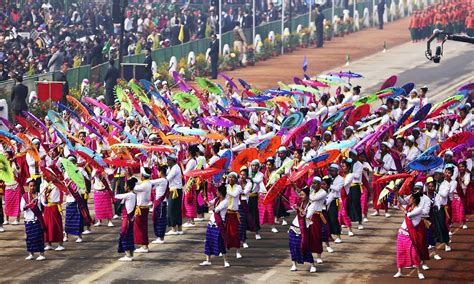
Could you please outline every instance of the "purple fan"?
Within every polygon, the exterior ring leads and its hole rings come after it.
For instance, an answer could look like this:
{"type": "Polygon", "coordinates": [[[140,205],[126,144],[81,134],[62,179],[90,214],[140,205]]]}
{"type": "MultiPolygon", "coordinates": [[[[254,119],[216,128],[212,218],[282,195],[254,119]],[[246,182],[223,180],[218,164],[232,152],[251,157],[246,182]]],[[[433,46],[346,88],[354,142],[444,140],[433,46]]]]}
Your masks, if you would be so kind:
{"type": "Polygon", "coordinates": [[[238,91],[239,89],[237,85],[233,82],[232,78],[230,78],[230,77],[223,73],[219,73],[219,75],[223,77],[232,87],[238,91]]]}
{"type": "Polygon", "coordinates": [[[294,77],[293,80],[295,84],[302,84],[302,80],[300,78],[296,77],[294,77]]]}
{"type": "Polygon", "coordinates": [[[230,127],[234,126],[234,123],[231,121],[227,119],[215,116],[207,116],[209,117],[205,117],[201,118],[201,122],[202,120],[205,124],[218,126],[221,127],[230,127]]]}
{"type": "Polygon", "coordinates": [[[112,125],[117,128],[121,131],[123,130],[123,127],[122,127],[113,120],[104,116],[100,116],[101,120],[103,120],[103,121],[112,125]]]}
{"type": "Polygon", "coordinates": [[[256,110],[249,109],[240,107],[236,107],[234,106],[230,108],[233,110],[235,110],[241,112],[256,112],[256,110]]]}
{"type": "Polygon", "coordinates": [[[44,123],[34,115],[31,113],[27,111],[23,111],[22,113],[27,117],[31,119],[37,126],[42,128],[45,132],[48,132],[48,129],[44,123]]]}

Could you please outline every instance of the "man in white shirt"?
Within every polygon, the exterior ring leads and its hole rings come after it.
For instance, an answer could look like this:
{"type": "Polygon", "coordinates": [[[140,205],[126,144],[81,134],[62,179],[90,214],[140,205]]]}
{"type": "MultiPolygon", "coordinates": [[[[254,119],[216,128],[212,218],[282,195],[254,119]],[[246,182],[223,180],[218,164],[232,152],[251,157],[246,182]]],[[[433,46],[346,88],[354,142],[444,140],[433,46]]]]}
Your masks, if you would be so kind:
{"type": "Polygon", "coordinates": [[[349,194],[350,195],[349,200],[347,207],[349,216],[351,220],[359,223],[358,228],[359,230],[363,230],[364,228],[362,224],[362,217],[361,196],[363,188],[362,187],[362,181],[363,167],[362,163],[358,159],[358,153],[354,150],[349,151],[349,157],[353,160],[352,165],[352,174],[353,178],[352,183],[350,187],[349,194]]]}
{"type": "Polygon", "coordinates": [[[415,139],[414,136],[410,135],[407,137],[406,144],[403,149],[404,161],[404,166],[411,162],[420,156],[421,152],[414,144],[415,139]]]}
{"type": "Polygon", "coordinates": [[[311,148],[311,138],[309,137],[305,137],[302,141],[302,147],[303,153],[302,160],[306,162],[310,161],[312,159],[317,156],[317,154],[315,150],[311,148]]]}
{"type": "Polygon", "coordinates": [[[249,173],[249,178],[252,184],[252,188],[249,195],[249,202],[248,200],[250,212],[252,216],[255,225],[256,233],[255,238],[260,241],[261,237],[259,233],[260,227],[259,217],[258,202],[259,192],[266,192],[265,186],[263,180],[264,176],[260,170],[260,163],[258,159],[251,161],[249,173]]]}
{"type": "Polygon", "coordinates": [[[435,239],[437,243],[445,243],[445,250],[450,252],[449,240],[450,242],[449,231],[447,225],[447,218],[446,213],[449,194],[451,190],[453,170],[452,168],[446,168],[444,171],[444,179],[441,183],[437,192],[434,199],[434,208],[433,206],[434,214],[434,226],[436,234],[435,239]]]}

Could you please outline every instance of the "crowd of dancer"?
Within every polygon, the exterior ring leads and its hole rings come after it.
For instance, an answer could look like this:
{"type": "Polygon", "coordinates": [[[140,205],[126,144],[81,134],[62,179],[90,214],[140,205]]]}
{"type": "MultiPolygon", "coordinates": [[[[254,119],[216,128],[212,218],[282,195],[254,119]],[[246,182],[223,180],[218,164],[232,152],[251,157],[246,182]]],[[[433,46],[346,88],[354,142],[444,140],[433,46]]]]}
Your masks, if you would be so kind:
{"type": "Polygon", "coordinates": [[[20,223],[21,211],[24,218],[28,259],[45,260],[45,251],[66,249],[68,241],[82,242],[93,226],[114,226],[112,219],[122,218],[122,223],[118,240],[118,252],[124,254],[120,261],[133,261],[134,252],[146,253],[150,251],[148,224],[153,223],[154,244],[163,244],[166,238],[182,235],[185,228],[196,226],[196,222],[207,221],[203,266],[211,265],[211,257],[222,255],[225,267],[230,267],[229,250],[235,250],[236,259],[243,257],[242,249],[248,248],[249,231],[259,241],[263,229],[279,234],[276,224],[288,226],[289,249],[292,263],[291,271],[297,270],[297,264],[310,263],[310,272],[316,272],[316,263],[322,263],[323,246],[329,254],[335,251],[330,243],[338,244],[357,235],[369,218],[391,218],[390,210],[401,210],[406,213],[397,238],[397,277],[402,276],[402,268],[416,266],[421,280],[429,256],[428,247],[434,251],[434,259],[441,260],[435,245],[442,243],[449,252],[451,229],[458,225],[466,229],[466,216],[474,211],[474,191],[472,179],[472,134],[473,114],[470,103],[474,87],[471,83],[461,87],[456,95],[439,103],[429,102],[427,85],[417,90],[411,82],[397,88],[393,77],[385,83],[380,92],[363,96],[360,86],[353,86],[344,79],[361,77],[353,72],[344,72],[310,79],[296,80],[298,84],[288,86],[280,82],[280,88],[258,91],[239,78],[240,88],[224,74],[226,89],[221,89],[211,82],[198,77],[199,88],[193,83],[188,84],[174,73],[181,92],[143,80],[116,87],[117,100],[113,109],[103,105],[103,97],[75,99],[68,96],[68,106],[58,103],[59,113],[51,109],[46,117],[39,118],[28,112],[22,112],[27,119],[16,117],[17,125],[2,121],[9,131],[0,131],[2,174],[1,188],[5,199],[2,231],[20,223]]]}
{"type": "Polygon", "coordinates": [[[469,36],[474,36],[474,5],[472,1],[468,0],[456,0],[432,4],[423,10],[415,11],[412,16],[409,27],[412,41],[415,42],[429,38],[432,34],[434,29],[442,30],[449,33],[453,33],[457,34],[461,33],[465,33],[469,36]]]}

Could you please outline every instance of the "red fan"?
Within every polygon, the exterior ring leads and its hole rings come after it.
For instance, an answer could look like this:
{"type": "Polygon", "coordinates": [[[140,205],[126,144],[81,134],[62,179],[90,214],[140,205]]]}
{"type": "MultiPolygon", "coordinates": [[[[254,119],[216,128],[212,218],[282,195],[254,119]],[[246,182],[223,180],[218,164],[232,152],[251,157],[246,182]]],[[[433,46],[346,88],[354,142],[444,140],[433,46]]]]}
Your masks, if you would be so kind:
{"type": "Polygon", "coordinates": [[[221,158],[213,163],[214,164],[209,165],[210,168],[215,168],[221,170],[224,168],[227,161],[227,158],[223,157],[225,158],[221,158]]]}
{"type": "Polygon", "coordinates": [[[448,101],[436,108],[433,112],[429,113],[426,119],[432,118],[438,116],[442,111],[455,104],[460,102],[457,100],[452,100],[448,101]]]}
{"type": "Polygon", "coordinates": [[[410,193],[410,189],[413,185],[413,183],[415,180],[416,176],[416,172],[414,172],[407,178],[406,179],[403,183],[399,191],[399,195],[402,196],[407,194],[410,193]]]}
{"type": "Polygon", "coordinates": [[[281,143],[281,137],[279,136],[273,136],[268,143],[262,150],[259,154],[259,156],[258,158],[260,162],[264,162],[268,157],[270,157],[274,156],[278,148],[280,147],[281,143]]]}
{"type": "Polygon", "coordinates": [[[460,132],[450,137],[441,144],[441,149],[447,149],[454,148],[459,145],[465,143],[468,139],[474,135],[474,133],[472,132],[460,132]]]}
{"type": "Polygon", "coordinates": [[[216,174],[222,171],[222,169],[216,168],[206,168],[208,169],[194,170],[193,170],[184,175],[188,177],[197,177],[205,179],[213,177],[216,174]]]}
{"type": "Polygon", "coordinates": [[[266,205],[270,204],[280,193],[284,190],[288,180],[288,176],[284,176],[281,178],[275,183],[271,186],[266,195],[263,201],[263,204],[266,205]]]}
{"type": "Polygon", "coordinates": [[[76,151],[76,153],[86,161],[86,164],[94,168],[100,173],[102,173],[104,170],[102,166],[98,163],[91,157],[85,153],[80,151],[76,151]]]}
{"type": "Polygon", "coordinates": [[[61,191],[67,194],[69,193],[69,191],[67,187],[60,181],[59,177],[55,174],[49,169],[43,166],[40,167],[42,174],[43,178],[48,182],[52,183],[54,185],[61,191]]]}
{"type": "Polygon", "coordinates": [[[321,168],[326,166],[330,164],[340,157],[341,151],[336,149],[332,149],[334,150],[328,150],[320,154],[320,156],[327,155],[324,159],[315,163],[313,163],[314,166],[318,168],[321,168]]]}
{"type": "Polygon", "coordinates": [[[306,163],[297,171],[293,173],[289,176],[289,180],[292,182],[295,182],[306,174],[309,170],[313,168],[313,164],[311,163],[306,163]]]}
{"type": "Polygon", "coordinates": [[[353,110],[350,116],[348,121],[349,125],[354,125],[355,123],[355,122],[359,121],[363,118],[367,116],[370,112],[370,105],[368,104],[364,104],[360,106],[353,110]]]}
{"type": "Polygon", "coordinates": [[[41,138],[41,132],[28,120],[20,116],[15,116],[16,121],[23,127],[33,135],[37,137],[37,138],[41,138]]]}
{"type": "Polygon", "coordinates": [[[141,144],[144,146],[144,150],[152,151],[156,152],[165,153],[173,153],[174,151],[174,150],[169,148],[169,147],[163,145],[159,145],[141,144]]]}
{"type": "Polygon", "coordinates": [[[231,167],[232,171],[237,172],[239,172],[241,167],[246,165],[257,158],[258,156],[258,149],[256,148],[247,148],[242,151],[235,157],[231,167]]]}
{"type": "Polygon", "coordinates": [[[134,168],[132,167],[137,167],[140,165],[139,162],[133,160],[127,159],[122,156],[118,156],[120,157],[111,157],[104,159],[105,163],[106,163],[111,166],[122,167],[129,167],[134,168]]]}
{"type": "Polygon", "coordinates": [[[393,75],[387,79],[382,85],[380,89],[381,90],[395,86],[396,83],[398,78],[397,77],[396,75],[393,75]]]}
{"type": "Polygon", "coordinates": [[[412,175],[408,173],[401,173],[399,174],[387,175],[382,177],[379,179],[378,179],[376,183],[387,183],[393,180],[402,179],[408,178],[412,175]]]}

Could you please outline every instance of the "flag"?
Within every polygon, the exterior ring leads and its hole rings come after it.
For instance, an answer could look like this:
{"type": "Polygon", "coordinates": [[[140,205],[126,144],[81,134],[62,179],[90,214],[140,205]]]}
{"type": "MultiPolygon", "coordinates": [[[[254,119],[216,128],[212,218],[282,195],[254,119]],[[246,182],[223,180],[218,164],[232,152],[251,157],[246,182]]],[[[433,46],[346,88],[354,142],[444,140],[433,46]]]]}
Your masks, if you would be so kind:
{"type": "Polygon", "coordinates": [[[178,39],[182,44],[184,40],[184,25],[181,25],[180,30],[178,37],[178,39]]]}
{"type": "Polygon", "coordinates": [[[306,72],[308,67],[308,63],[307,58],[305,55],[302,68],[304,72],[306,72]]]}
{"type": "Polygon", "coordinates": [[[107,41],[103,47],[102,52],[102,54],[107,54],[109,51],[111,46],[110,41],[107,41]]]}

